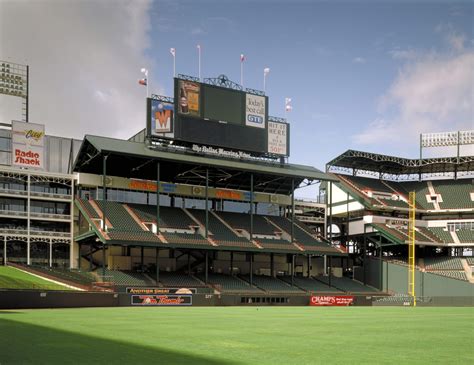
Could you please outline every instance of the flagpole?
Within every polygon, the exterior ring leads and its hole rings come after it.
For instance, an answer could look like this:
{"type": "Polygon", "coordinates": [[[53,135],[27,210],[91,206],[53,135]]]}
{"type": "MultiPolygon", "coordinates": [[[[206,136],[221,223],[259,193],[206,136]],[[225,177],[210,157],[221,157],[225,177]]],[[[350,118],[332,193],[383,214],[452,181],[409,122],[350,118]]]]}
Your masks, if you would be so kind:
{"type": "Polygon", "coordinates": [[[263,90],[265,94],[266,88],[266,73],[264,69],[263,82],[263,90]]]}
{"type": "Polygon", "coordinates": [[[242,87],[243,87],[243,60],[241,60],[241,81],[240,79],[242,87]]]}
{"type": "Polygon", "coordinates": [[[147,69],[146,82],[146,98],[148,98],[149,94],[149,73],[147,69]]]}
{"type": "Polygon", "coordinates": [[[176,77],[176,56],[177,55],[173,54],[173,77],[176,77]]]}
{"type": "Polygon", "coordinates": [[[198,73],[199,79],[201,82],[201,47],[198,43],[198,73]]]}

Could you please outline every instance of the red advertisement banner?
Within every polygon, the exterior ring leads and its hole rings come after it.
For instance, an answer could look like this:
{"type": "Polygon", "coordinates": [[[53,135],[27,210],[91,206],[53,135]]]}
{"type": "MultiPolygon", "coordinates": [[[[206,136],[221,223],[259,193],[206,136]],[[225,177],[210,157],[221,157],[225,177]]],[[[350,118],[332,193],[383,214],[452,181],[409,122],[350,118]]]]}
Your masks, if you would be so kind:
{"type": "Polygon", "coordinates": [[[354,296],[311,296],[310,299],[310,306],[347,306],[352,305],[354,300],[354,296]]]}

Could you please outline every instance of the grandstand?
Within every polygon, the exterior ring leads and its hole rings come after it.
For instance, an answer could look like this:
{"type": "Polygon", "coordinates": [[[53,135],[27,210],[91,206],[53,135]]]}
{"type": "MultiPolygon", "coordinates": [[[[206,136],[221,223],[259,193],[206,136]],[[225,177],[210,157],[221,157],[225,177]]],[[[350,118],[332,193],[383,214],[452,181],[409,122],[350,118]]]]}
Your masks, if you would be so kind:
{"type": "MultiPolygon", "coordinates": [[[[332,235],[360,265],[355,268],[354,274],[360,282],[384,291],[393,291],[399,295],[407,292],[397,280],[407,277],[399,274],[407,269],[408,219],[408,196],[411,191],[416,193],[416,208],[415,237],[418,279],[424,278],[418,290],[442,296],[447,294],[449,290],[440,290],[445,279],[435,279],[440,277],[452,279],[452,288],[459,288],[458,295],[471,295],[472,290],[468,289],[472,282],[468,259],[472,259],[474,244],[474,190],[473,186],[474,156],[450,158],[409,159],[350,150],[327,163],[327,171],[340,180],[336,183],[328,183],[324,188],[327,196],[330,222],[338,227],[332,235]],[[457,281],[469,282],[467,288],[457,281]],[[372,276],[376,272],[379,278],[372,276]]],[[[334,279],[334,286],[348,291],[358,289],[347,283],[347,278],[334,279]]]]}

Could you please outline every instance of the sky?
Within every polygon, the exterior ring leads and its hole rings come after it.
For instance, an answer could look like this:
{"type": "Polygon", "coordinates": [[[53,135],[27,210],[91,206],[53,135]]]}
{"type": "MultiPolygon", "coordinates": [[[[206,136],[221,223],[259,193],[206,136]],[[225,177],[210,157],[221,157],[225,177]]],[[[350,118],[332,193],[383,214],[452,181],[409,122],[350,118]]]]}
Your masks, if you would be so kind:
{"type": "MultiPolygon", "coordinates": [[[[176,73],[198,76],[198,43],[202,50],[202,77],[215,77],[223,73],[236,82],[240,82],[240,53],[245,54],[243,86],[261,90],[263,86],[263,68],[270,68],[266,84],[270,115],[288,118],[291,128],[291,162],[311,165],[323,170],[327,162],[349,149],[414,158],[419,156],[419,133],[474,129],[474,6],[472,2],[422,1],[231,1],[227,0],[201,1],[118,1],[0,0],[0,59],[30,65],[30,122],[45,123],[48,134],[79,138],[87,134],[126,138],[145,127],[145,88],[137,84],[142,66],[149,69],[150,93],[172,96],[173,59],[170,53],[170,47],[176,48],[176,73]],[[285,116],[284,97],[291,97],[293,110],[285,116]]],[[[21,118],[18,101],[10,97],[0,95],[0,123],[21,118]]],[[[462,154],[474,154],[473,148],[464,147],[462,154]]],[[[454,149],[440,153],[455,154],[454,149]]]]}

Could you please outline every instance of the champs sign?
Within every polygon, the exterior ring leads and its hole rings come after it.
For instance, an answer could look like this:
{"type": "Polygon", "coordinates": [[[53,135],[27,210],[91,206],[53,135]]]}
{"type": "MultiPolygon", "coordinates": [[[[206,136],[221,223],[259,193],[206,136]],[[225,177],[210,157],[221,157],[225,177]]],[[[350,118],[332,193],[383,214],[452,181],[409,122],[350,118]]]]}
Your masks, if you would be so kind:
{"type": "Polygon", "coordinates": [[[314,295],[310,297],[310,306],[348,306],[353,304],[354,300],[354,296],[314,296],[314,295]]]}
{"type": "Polygon", "coordinates": [[[26,167],[38,169],[44,169],[44,148],[45,130],[44,125],[14,121],[12,123],[12,165],[18,167],[26,167]]]}

